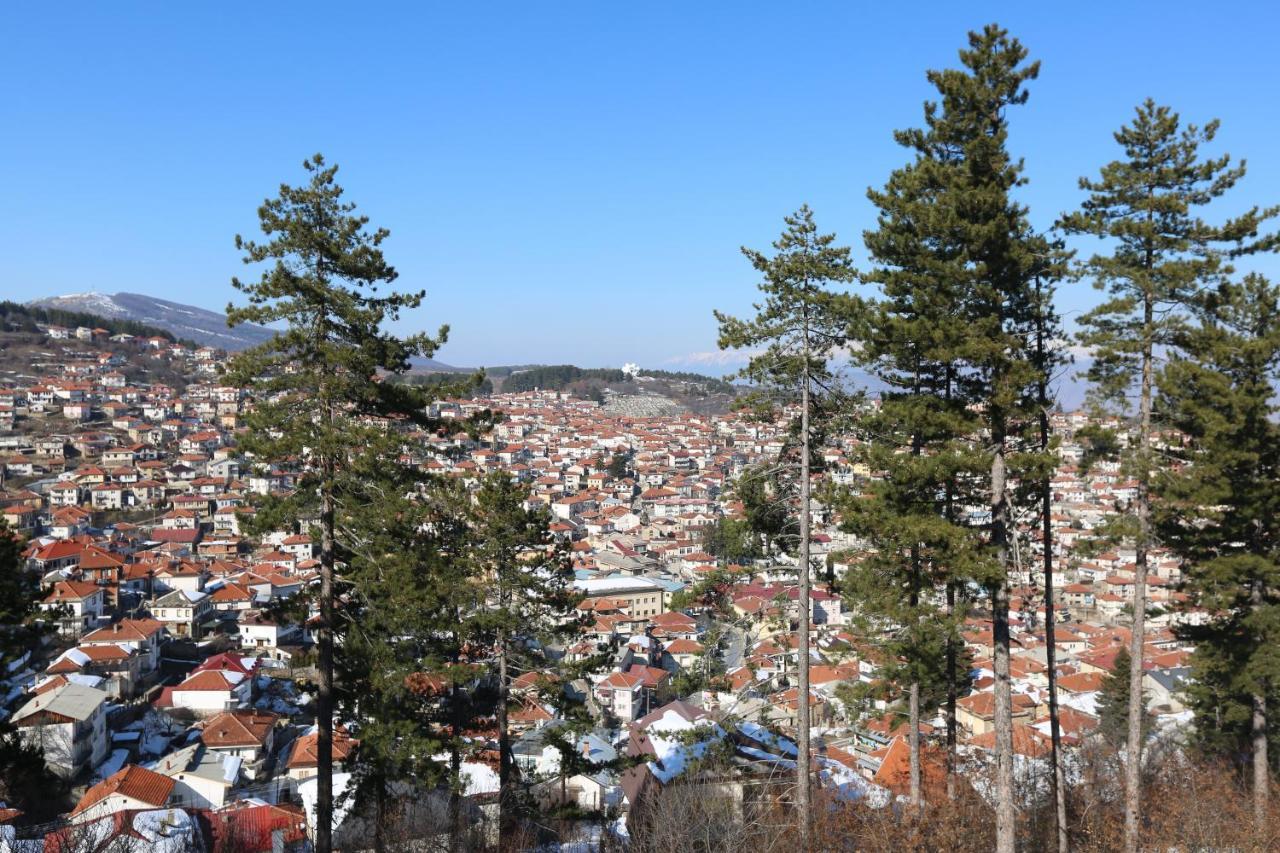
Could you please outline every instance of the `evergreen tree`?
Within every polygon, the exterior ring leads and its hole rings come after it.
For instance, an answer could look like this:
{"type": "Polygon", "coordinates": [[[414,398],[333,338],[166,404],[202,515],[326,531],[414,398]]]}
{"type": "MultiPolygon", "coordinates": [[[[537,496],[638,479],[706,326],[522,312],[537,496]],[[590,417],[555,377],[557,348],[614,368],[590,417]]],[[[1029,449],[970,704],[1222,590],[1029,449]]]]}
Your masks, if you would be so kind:
{"type": "MultiPolygon", "coordinates": [[[[21,555],[22,541],[0,519],[0,673],[8,672],[8,665],[15,663],[25,654],[38,647],[40,636],[52,628],[52,622],[46,627],[36,621],[39,588],[34,576],[23,568],[21,555]]],[[[39,819],[53,817],[62,789],[61,783],[47,769],[42,749],[24,744],[17,731],[7,720],[0,721],[0,800],[39,819]]]]}
{"type": "MultiPolygon", "coordinates": [[[[1096,705],[1100,720],[1098,732],[1107,744],[1116,749],[1126,746],[1128,735],[1128,722],[1132,684],[1133,660],[1127,648],[1123,647],[1118,651],[1112,670],[1103,679],[1096,705]]],[[[1144,737],[1147,727],[1145,706],[1142,717],[1144,737]]],[[[1144,694],[1139,685],[1139,698],[1144,694]]]]}
{"type": "Polygon", "coordinates": [[[1268,733],[1280,676],[1280,433],[1273,382],[1280,363],[1280,291],[1262,276],[1248,275],[1239,283],[1225,283],[1195,301],[1192,308],[1198,323],[1176,335],[1177,348],[1160,376],[1160,404],[1168,420],[1186,436],[1187,446],[1172,451],[1182,464],[1157,480],[1157,527],[1163,539],[1184,559],[1189,591],[1216,617],[1209,625],[1189,630],[1194,642],[1195,685],[1190,692],[1203,745],[1227,744],[1229,755],[1251,755],[1255,814],[1260,826],[1266,820],[1269,788],[1268,733]]]}
{"type": "Polygon", "coordinates": [[[705,551],[725,563],[741,564],[761,556],[759,547],[746,519],[720,517],[712,524],[705,527],[702,536],[702,546],[705,551]]]}
{"type": "Polygon", "coordinates": [[[1200,147],[1213,142],[1219,122],[1182,127],[1178,113],[1149,99],[1137,108],[1133,121],[1114,134],[1125,156],[1104,166],[1097,180],[1082,178],[1079,186],[1089,194],[1079,211],[1062,217],[1061,226],[1067,233],[1092,235],[1112,242],[1112,253],[1091,256],[1079,271],[1110,297],[1079,319],[1081,342],[1093,350],[1090,371],[1100,402],[1134,418],[1131,430],[1135,439],[1128,463],[1138,486],[1131,508],[1135,571],[1131,655],[1134,660],[1126,773],[1125,850],[1137,849],[1139,827],[1142,711],[1139,700],[1145,621],[1148,554],[1153,543],[1150,493],[1154,461],[1152,407],[1157,350],[1173,345],[1186,306],[1196,292],[1219,281],[1228,272],[1228,255],[1274,246],[1274,238],[1257,238],[1261,224],[1277,211],[1255,208],[1215,226],[1200,217],[1200,210],[1232,189],[1245,173],[1245,163],[1232,164],[1229,156],[1203,158],[1200,147]],[[1137,394],[1137,414],[1128,403],[1137,394]]]}
{"type": "MultiPolygon", "coordinates": [[[[900,330],[883,345],[882,365],[901,397],[890,410],[898,431],[888,442],[921,445],[912,464],[936,484],[956,482],[981,469],[971,489],[950,497],[960,506],[968,495],[985,495],[990,507],[984,552],[970,560],[964,531],[954,531],[945,507],[915,516],[940,543],[955,542],[936,563],[948,572],[962,568],[962,576],[986,588],[991,601],[994,633],[997,850],[1012,853],[1015,832],[1008,573],[1018,567],[1012,546],[1014,482],[1035,464],[1036,382],[1040,372],[1033,345],[1039,305],[1033,274],[1043,264],[1044,242],[1029,229],[1025,209],[1011,198],[1023,181],[1022,164],[1007,151],[1008,108],[1026,103],[1026,83],[1038,75],[1039,63],[1027,63],[1027,49],[993,24],[969,35],[969,47],[959,52],[962,68],[928,72],[941,99],[925,104],[925,128],[900,132],[897,139],[916,153],[917,162],[893,175],[883,194],[873,194],[882,208],[879,230],[868,235],[868,244],[881,260],[885,284],[896,324],[872,314],[873,323],[900,330]],[[916,411],[916,399],[954,401],[936,413],[916,411]],[[974,443],[970,449],[951,439],[965,429],[974,443]],[[907,334],[923,335],[923,342],[915,351],[907,334]],[[926,454],[926,441],[937,443],[938,450],[926,454]],[[935,318],[951,317],[932,331],[935,318]]],[[[925,553],[918,533],[907,530],[894,552],[916,545],[916,555],[908,555],[909,576],[916,576],[916,561],[925,553]]]]}
{"type": "Polygon", "coordinates": [[[451,720],[445,697],[446,672],[461,658],[463,638],[458,635],[456,613],[468,600],[471,578],[466,555],[472,542],[468,522],[469,495],[460,482],[425,477],[416,469],[393,463],[408,437],[391,432],[367,436],[364,450],[352,457],[351,486],[337,512],[337,527],[348,534],[340,539],[339,562],[345,567],[338,584],[341,606],[335,608],[335,633],[344,639],[335,661],[335,699],[345,718],[356,721],[361,746],[354,767],[357,799],[372,806],[375,850],[382,852],[392,847],[388,833],[394,822],[393,803],[458,783],[450,766],[434,758],[454,746],[445,733],[451,720]]]}
{"type": "Polygon", "coordinates": [[[472,509],[471,555],[483,600],[477,601],[471,624],[476,637],[493,650],[493,664],[498,686],[496,710],[500,763],[499,819],[500,849],[509,849],[516,829],[518,796],[508,720],[509,688],[516,668],[545,669],[550,663],[541,653],[541,642],[571,620],[578,597],[572,592],[572,569],[566,553],[549,531],[550,517],[545,507],[527,508],[528,490],[504,472],[496,472],[481,480],[472,509]]]}
{"type": "MultiPolygon", "coordinates": [[[[976,553],[980,540],[960,518],[958,508],[982,501],[975,489],[991,462],[973,438],[983,427],[975,406],[983,389],[972,368],[985,356],[984,328],[975,322],[978,271],[973,262],[989,238],[980,228],[1018,226],[982,208],[991,179],[976,169],[992,169],[980,111],[1012,95],[995,91],[973,91],[973,81],[961,72],[930,72],[930,79],[944,96],[943,104],[926,103],[924,128],[898,131],[894,138],[914,155],[912,162],[894,171],[882,189],[867,193],[879,210],[877,228],[863,235],[874,266],[864,279],[879,288],[881,298],[866,306],[853,321],[860,362],[885,388],[878,406],[861,419],[859,456],[879,476],[868,485],[866,498],[847,503],[847,528],[861,535],[874,549],[848,580],[862,608],[903,627],[896,656],[908,662],[901,681],[909,687],[912,800],[919,804],[919,675],[937,667],[923,658],[926,648],[941,651],[952,674],[944,681],[954,684],[959,643],[955,628],[957,593],[969,579],[989,580],[990,568],[976,553]]],[[[953,768],[956,744],[955,694],[946,698],[948,760],[953,768]]],[[[973,51],[961,55],[971,68],[994,65],[992,56],[973,51]]],[[[975,41],[976,50],[990,54],[1002,48],[975,41]]]]}
{"type": "Polygon", "coordinates": [[[379,373],[404,374],[414,356],[431,356],[444,339],[446,328],[435,338],[422,334],[401,339],[383,327],[422,302],[423,293],[376,295],[379,285],[392,283],[398,277],[379,248],[389,233],[385,229],[367,230],[368,218],[354,213],[355,205],[342,200],[343,190],[335,181],[337,170],[317,154],[303,163],[311,178],[303,187],[281,185],[278,197],[266,200],[257,213],[266,242],[235,238],[246,264],[269,263],[257,282],[231,281],[247,299],[247,305],[228,307],[228,323],[283,324],[284,328],[271,340],[236,355],[230,365],[228,380],[250,390],[252,401],[241,445],[260,464],[294,458],[304,463],[297,489],[287,501],[271,503],[260,515],[265,523],[318,517],[320,584],[318,599],[318,803],[314,839],[318,853],[332,850],[332,742],[334,699],[334,590],[342,534],[335,521],[346,494],[359,492],[350,461],[363,440],[356,427],[372,417],[420,417],[425,402],[420,392],[406,383],[378,381],[379,373]]]}
{"type": "MultiPolygon", "coordinates": [[[[811,454],[814,446],[813,415],[820,397],[833,388],[828,359],[844,340],[844,324],[841,317],[842,296],[828,289],[828,284],[849,282],[855,277],[848,248],[835,245],[834,234],[819,234],[811,211],[806,205],[785,220],[787,228],[775,243],[772,257],[744,247],[742,251],[762,277],[759,288],[764,297],[755,317],[744,321],[716,311],[719,328],[719,346],[723,349],[763,348],[738,375],[756,385],[758,402],[798,406],[796,422],[798,461],[798,535],[797,552],[799,583],[798,615],[799,631],[798,689],[802,708],[807,708],[809,680],[811,454]]],[[[803,845],[808,846],[811,804],[809,714],[799,714],[796,806],[803,845]]]]}
{"type": "Polygon", "coordinates": [[[785,497],[787,491],[781,471],[767,463],[759,463],[748,467],[738,476],[733,485],[733,495],[742,502],[746,528],[757,541],[755,548],[763,555],[770,554],[777,543],[794,541],[798,525],[795,517],[789,510],[785,497]]]}
{"type": "Polygon", "coordinates": [[[1050,733],[1051,792],[1054,800],[1055,828],[1059,853],[1068,853],[1069,849],[1065,770],[1063,764],[1056,667],[1056,591],[1054,587],[1055,548],[1052,512],[1052,481],[1055,470],[1050,413],[1052,403],[1051,386],[1055,371],[1068,361],[1053,343],[1063,334],[1061,321],[1053,306],[1054,283],[1064,277],[1070,256],[1059,243],[1045,242],[1044,264],[1035,274],[1037,306],[1034,335],[1040,460],[1040,475],[1030,480],[1029,487],[1037,491],[1045,610],[1046,671],[1050,733]]]}
{"type": "Polygon", "coordinates": [[[615,451],[610,458],[607,469],[610,476],[616,480],[620,480],[628,476],[630,472],[630,452],[615,451]]]}

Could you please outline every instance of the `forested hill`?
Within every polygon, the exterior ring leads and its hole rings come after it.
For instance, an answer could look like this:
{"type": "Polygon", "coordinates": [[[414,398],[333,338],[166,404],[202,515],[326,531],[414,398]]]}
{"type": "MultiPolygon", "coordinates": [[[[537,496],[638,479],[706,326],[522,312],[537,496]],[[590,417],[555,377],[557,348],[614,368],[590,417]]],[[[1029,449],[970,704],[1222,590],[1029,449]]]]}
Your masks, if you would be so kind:
{"type": "MultiPolygon", "coordinates": [[[[573,365],[522,365],[484,368],[484,380],[469,391],[473,395],[487,395],[493,393],[518,393],[536,390],[560,391],[600,401],[645,398],[674,404],[676,409],[710,413],[727,411],[739,389],[722,379],[695,373],[657,370],[640,370],[636,376],[613,368],[583,368],[573,365]]],[[[430,386],[453,386],[463,380],[457,372],[432,371],[416,370],[401,381],[430,386]]]]}
{"type": "Polygon", "coordinates": [[[651,370],[642,370],[634,377],[620,369],[597,368],[582,368],[572,365],[550,365],[532,367],[513,372],[501,380],[501,391],[506,392],[520,392],[538,389],[549,390],[574,390],[574,386],[585,384],[600,387],[611,387],[625,385],[680,385],[685,392],[709,394],[734,394],[733,386],[721,379],[692,373],[651,370]]]}

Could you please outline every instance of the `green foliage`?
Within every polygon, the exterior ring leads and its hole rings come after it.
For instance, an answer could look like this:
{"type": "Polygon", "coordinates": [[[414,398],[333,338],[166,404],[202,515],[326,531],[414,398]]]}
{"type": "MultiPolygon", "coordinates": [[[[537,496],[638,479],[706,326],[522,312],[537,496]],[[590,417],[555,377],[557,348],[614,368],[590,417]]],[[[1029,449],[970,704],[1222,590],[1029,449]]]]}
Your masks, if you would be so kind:
{"type": "Polygon", "coordinates": [[[607,469],[608,473],[613,479],[618,480],[622,479],[630,475],[631,452],[616,451],[610,458],[607,469]]]}
{"type": "Polygon", "coordinates": [[[671,371],[651,369],[642,369],[639,374],[642,376],[665,380],[687,383],[697,387],[706,393],[713,394],[723,394],[734,395],[737,391],[734,385],[719,378],[686,371],[671,371]]]}
{"type": "Polygon", "coordinates": [[[1093,361],[1089,371],[1101,402],[1128,411],[1127,398],[1151,358],[1152,348],[1175,345],[1183,310],[1201,288],[1219,283],[1230,270],[1227,262],[1232,255],[1275,247],[1275,236],[1258,238],[1261,225],[1278,211],[1255,207],[1216,226],[1201,218],[1199,211],[1231,190],[1245,174],[1244,162],[1233,165],[1229,156],[1203,158],[1200,147],[1213,143],[1219,124],[1215,119],[1204,126],[1182,125],[1178,113],[1149,99],[1136,109],[1134,119],[1114,134],[1126,157],[1105,165],[1097,180],[1081,178],[1080,187],[1090,193],[1080,211],[1064,216],[1059,225],[1068,233],[1089,235],[1109,241],[1113,252],[1091,256],[1079,270],[1110,298],[1080,318],[1080,342],[1092,349],[1093,361]]]}
{"type": "Polygon", "coordinates": [[[441,373],[412,374],[394,377],[394,381],[398,381],[427,390],[435,397],[463,397],[486,396],[493,393],[493,382],[482,370],[473,374],[441,373]]]}
{"type": "Polygon", "coordinates": [[[828,362],[832,352],[844,342],[844,326],[839,309],[845,297],[829,289],[830,284],[848,282],[855,278],[848,247],[836,246],[834,234],[819,234],[811,210],[805,206],[785,219],[786,229],[773,246],[776,251],[772,257],[745,247],[741,250],[762,277],[759,288],[764,298],[752,320],[741,320],[715,311],[720,328],[719,345],[721,349],[764,349],[751,357],[737,376],[754,384],[756,400],[763,395],[772,402],[797,402],[803,384],[821,384],[831,379],[828,362]]]}
{"type": "Polygon", "coordinates": [[[702,547],[708,553],[727,563],[742,564],[763,556],[758,540],[747,519],[736,519],[722,516],[704,529],[702,536],[702,547]]]}
{"type": "MultiPolygon", "coordinates": [[[[887,655],[898,684],[919,684],[931,702],[943,694],[928,687],[944,682],[947,641],[956,646],[956,624],[935,605],[948,585],[954,594],[972,580],[985,585],[1003,580],[1005,566],[988,554],[985,531],[969,526],[959,509],[986,501],[993,453],[972,438],[986,429],[1000,450],[1028,451],[1032,387],[1050,368],[1028,345],[1038,320],[1053,325],[1046,294],[1031,286],[1036,274],[1047,269],[1053,246],[1030,232],[1024,209],[1011,199],[1011,190],[1022,183],[1021,164],[1008,155],[1006,108],[1026,102],[1025,83],[1037,76],[1037,63],[1025,64],[1026,50],[996,26],[970,35],[970,49],[960,52],[963,69],[928,72],[941,100],[924,105],[924,128],[897,131],[894,138],[915,157],[891,174],[883,189],[867,192],[879,210],[876,228],[864,234],[873,266],[863,280],[878,287],[878,297],[854,302],[849,321],[857,361],[885,387],[878,405],[863,413],[854,426],[859,441],[852,455],[879,475],[842,501],[845,527],[872,546],[845,576],[846,599],[854,601],[867,629],[888,638],[887,655]]],[[[1023,474],[1047,463],[1024,451],[1014,461],[1023,474]]]]}
{"type": "Polygon", "coordinates": [[[620,383],[627,380],[627,375],[618,369],[585,369],[570,365],[554,365],[552,366],[538,366],[512,373],[503,380],[502,389],[504,393],[516,393],[537,390],[564,390],[572,383],[582,380],[597,380],[607,383],[620,383]]]}
{"type": "Polygon", "coordinates": [[[1087,472],[1100,462],[1117,460],[1121,457],[1124,448],[1118,431],[1104,427],[1095,423],[1090,423],[1075,432],[1075,437],[1082,445],[1084,451],[1079,468],[1087,472]]]}
{"type": "Polygon", "coordinates": [[[735,578],[723,568],[717,568],[701,577],[693,584],[677,591],[670,600],[670,608],[674,611],[682,611],[692,609],[703,609],[723,615],[730,615],[732,605],[731,592],[735,583],[735,578]]]}
{"type": "Polygon", "coordinates": [[[542,505],[527,509],[528,489],[503,472],[495,472],[485,477],[475,495],[470,517],[470,543],[468,558],[474,566],[473,575],[482,586],[476,590],[486,597],[477,601],[472,624],[477,636],[496,641],[501,636],[545,639],[554,635],[582,597],[572,589],[572,569],[565,550],[550,533],[550,515],[542,505]]]}
{"type": "MultiPolygon", "coordinates": [[[[228,380],[248,390],[251,402],[239,446],[259,465],[293,459],[301,466],[295,492],[267,502],[256,515],[257,530],[314,524],[313,537],[320,542],[317,717],[320,729],[320,773],[316,847],[323,853],[329,849],[331,810],[329,763],[334,698],[334,630],[346,627],[335,614],[337,570],[383,540],[383,518],[395,519],[399,491],[412,476],[395,450],[396,426],[407,423],[427,424],[424,409],[427,399],[422,390],[383,378],[407,373],[412,356],[430,357],[446,336],[444,327],[435,339],[422,333],[401,339],[384,328],[421,304],[423,293],[378,295],[378,287],[395,281],[397,274],[381,253],[386,229],[367,230],[368,217],[357,215],[335,179],[337,170],[317,154],[302,164],[311,177],[304,187],[282,184],[277,197],[264,201],[258,212],[265,243],[235,237],[246,264],[267,264],[257,282],[231,281],[248,303],[228,306],[228,323],[284,324],[284,329],[271,340],[233,356],[227,371],[228,380]]],[[[398,708],[395,696],[384,693],[368,697],[386,709],[398,708]]],[[[389,651],[381,647],[364,651],[369,660],[389,651]]]]}
{"type": "Polygon", "coordinates": [[[746,468],[733,484],[733,496],[743,503],[746,529],[759,539],[758,549],[766,555],[774,545],[793,546],[799,531],[797,520],[788,508],[787,499],[789,485],[779,469],[762,462],[746,468]]]}
{"type": "MultiPolygon", "coordinates": [[[[34,577],[23,569],[21,557],[21,540],[0,520],[0,673],[3,666],[37,647],[42,629],[32,621],[36,613],[39,590],[34,577]]],[[[15,729],[5,721],[0,724],[0,799],[38,819],[53,818],[62,792],[62,783],[46,769],[43,753],[40,749],[24,745],[15,729]]]]}
{"type": "Polygon", "coordinates": [[[1280,489],[1280,431],[1273,382],[1280,359],[1280,291],[1263,277],[1251,274],[1238,283],[1225,283],[1196,299],[1191,308],[1197,323],[1182,330],[1160,380],[1162,415],[1188,438],[1185,447],[1170,450],[1179,463],[1156,480],[1158,528],[1162,538],[1184,561],[1188,589],[1195,603],[1215,614],[1210,624],[1185,630],[1195,645],[1193,664],[1196,685],[1188,692],[1198,720],[1197,735],[1203,748],[1226,758],[1248,753],[1253,695],[1274,699],[1280,687],[1280,489]]]}
{"type": "Polygon", "coordinates": [[[22,540],[0,519],[0,664],[11,661],[34,648],[41,632],[41,627],[35,624],[33,618],[39,611],[37,605],[40,592],[37,577],[24,569],[21,556],[22,540]]]}
{"type": "MultiPolygon", "coordinates": [[[[1122,748],[1127,744],[1130,695],[1130,685],[1132,658],[1127,648],[1121,647],[1116,657],[1113,670],[1104,677],[1097,701],[1097,708],[1100,719],[1098,733],[1108,744],[1115,748],[1122,748]]],[[[1144,729],[1149,728],[1149,721],[1144,713],[1143,721],[1144,729]]]]}

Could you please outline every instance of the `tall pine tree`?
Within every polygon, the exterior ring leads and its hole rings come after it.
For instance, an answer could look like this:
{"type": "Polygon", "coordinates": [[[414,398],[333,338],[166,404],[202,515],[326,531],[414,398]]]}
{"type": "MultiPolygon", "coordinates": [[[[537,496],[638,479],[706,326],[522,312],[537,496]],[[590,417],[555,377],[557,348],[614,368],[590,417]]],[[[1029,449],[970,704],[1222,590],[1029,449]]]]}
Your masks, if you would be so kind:
{"type": "Polygon", "coordinates": [[[319,676],[316,706],[318,730],[318,801],[314,841],[318,853],[332,850],[332,745],[334,702],[334,593],[342,533],[335,524],[340,503],[359,488],[350,462],[360,449],[361,435],[353,427],[369,416],[418,417],[424,406],[421,391],[401,382],[379,381],[379,374],[403,374],[414,356],[430,356],[444,340],[447,328],[434,337],[422,334],[400,339],[384,327],[421,303],[422,292],[377,294],[378,287],[397,279],[380,248],[389,231],[367,229],[368,217],[355,214],[355,205],[342,199],[343,190],[336,182],[337,169],[318,154],[303,162],[310,181],[299,187],[282,184],[277,197],[265,201],[258,212],[264,242],[235,238],[246,264],[268,264],[257,282],[231,281],[248,303],[228,306],[228,323],[284,324],[273,339],[233,357],[227,379],[248,389],[252,403],[240,445],[259,465],[293,458],[302,462],[299,481],[291,499],[266,508],[264,522],[318,518],[320,580],[317,635],[319,676]]]}
{"type": "MultiPolygon", "coordinates": [[[[1034,333],[1039,307],[1033,280],[1045,247],[1030,230],[1025,209],[1012,199],[1013,190],[1024,182],[1022,163],[1007,152],[1009,108],[1026,103],[1026,83],[1038,75],[1039,63],[1027,63],[1027,50],[998,25],[970,34],[968,47],[960,52],[961,68],[928,72],[928,78],[938,91],[940,101],[925,103],[925,128],[898,134],[927,163],[918,186],[903,185],[935,208],[927,212],[929,227],[923,247],[909,248],[916,236],[906,230],[900,255],[940,281],[929,294],[953,315],[944,344],[929,358],[945,370],[946,361],[955,359],[954,394],[980,416],[971,434],[978,457],[956,456],[961,472],[981,465],[985,470],[979,481],[989,505],[985,557],[974,561],[965,573],[989,591],[994,634],[997,850],[1008,853],[1014,849],[1016,813],[1014,805],[1012,703],[1010,671],[1009,573],[1017,567],[1012,506],[1019,467],[1034,459],[1037,364],[1034,333]]],[[[894,240],[893,231],[882,228],[880,234],[894,240]]]]}
{"type": "Polygon", "coordinates": [[[1251,756],[1255,813],[1261,831],[1266,819],[1270,786],[1268,737],[1280,676],[1280,427],[1273,383],[1280,367],[1280,291],[1262,276],[1248,275],[1239,283],[1225,283],[1194,302],[1195,325],[1176,334],[1177,349],[1160,375],[1160,405],[1169,422],[1186,436],[1187,446],[1173,451],[1182,464],[1157,479],[1157,530],[1183,561],[1195,602],[1215,615],[1206,627],[1192,629],[1196,686],[1190,691],[1203,744],[1227,744],[1229,753],[1251,756]]]}
{"type": "MultiPolygon", "coordinates": [[[[719,328],[719,346],[723,349],[759,349],[739,375],[755,384],[761,400],[799,409],[793,427],[796,433],[798,496],[796,508],[798,541],[796,546],[799,588],[797,620],[799,657],[797,684],[800,707],[807,710],[809,694],[811,541],[810,536],[811,480],[815,409],[821,397],[833,389],[829,361],[832,354],[844,341],[846,323],[842,316],[843,295],[829,290],[829,284],[849,282],[855,277],[848,247],[836,246],[834,234],[819,234],[811,209],[805,206],[785,219],[786,228],[775,244],[772,256],[748,248],[741,250],[762,277],[759,288],[764,297],[755,317],[744,321],[716,311],[719,328]]],[[[802,844],[808,847],[811,809],[810,720],[807,711],[799,715],[796,808],[802,844]]]]}
{"type": "Polygon", "coordinates": [[[540,671],[550,666],[541,643],[570,620],[579,597],[573,595],[571,566],[566,553],[550,531],[550,516],[544,507],[527,507],[528,490],[504,471],[485,476],[476,491],[471,514],[472,547],[469,554],[482,598],[476,601],[471,620],[473,635],[492,651],[493,673],[497,680],[496,718],[499,742],[499,849],[511,850],[517,827],[517,787],[508,716],[511,683],[519,670],[540,671]]]}
{"type": "Polygon", "coordinates": [[[1201,147],[1213,142],[1219,122],[1183,126],[1177,113],[1149,99],[1137,108],[1133,121],[1114,134],[1125,156],[1104,166],[1097,180],[1082,178],[1079,186],[1089,194],[1079,211],[1062,217],[1061,226],[1067,233],[1090,235],[1110,241],[1111,253],[1091,256],[1079,271],[1110,297],[1079,319],[1081,342],[1093,350],[1089,372],[1102,400],[1132,419],[1133,449],[1127,461],[1138,487],[1131,505],[1135,574],[1132,604],[1133,634],[1130,652],[1133,662],[1125,789],[1125,850],[1138,849],[1143,710],[1140,706],[1148,560],[1153,541],[1150,492],[1155,459],[1152,447],[1156,360],[1160,350],[1176,344],[1174,337],[1187,304],[1200,289],[1214,284],[1227,272],[1227,256],[1272,245],[1274,238],[1258,239],[1259,226],[1277,211],[1254,208],[1217,226],[1201,219],[1200,210],[1232,189],[1245,173],[1244,162],[1233,165],[1229,156],[1202,157],[1201,147]],[[1136,413],[1128,402],[1137,396],[1136,413]]]}

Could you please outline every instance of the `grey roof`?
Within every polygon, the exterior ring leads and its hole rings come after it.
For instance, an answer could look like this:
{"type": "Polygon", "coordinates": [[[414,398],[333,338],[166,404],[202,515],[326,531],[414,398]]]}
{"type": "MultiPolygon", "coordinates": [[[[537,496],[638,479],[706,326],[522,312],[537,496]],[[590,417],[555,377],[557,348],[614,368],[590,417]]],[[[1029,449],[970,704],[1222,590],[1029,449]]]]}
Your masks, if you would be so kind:
{"type": "Polygon", "coordinates": [[[1184,682],[1190,678],[1191,667],[1174,667],[1164,670],[1149,670],[1144,674],[1170,693],[1176,693],[1184,682]]]}
{"type": "Polygon", "coordinates": [[[38,712],[47,711],[63,716],[82,721],[91,717],[98,707],[108,700],[108,695],[105,691],[74,683],[69,683],[59,688],[34,697],[20,708],[13,718],[15,724],[21,725],[21,720],[38,712]]]}
{"type": "Polygon", "coordinates": [[[236,782],[242,763],[242,758],[210,750],[198,740],[156,760],[149,768],[163,775],[175,777],[181,774],[195,776],[230,786],[236,782]]]}
{"type": "Polygon", "coordinates": [[[173,608],[190,607],[207,597],[207,593],[176,589],[155,600],[152,605],[153,607],[173,608]]]}

